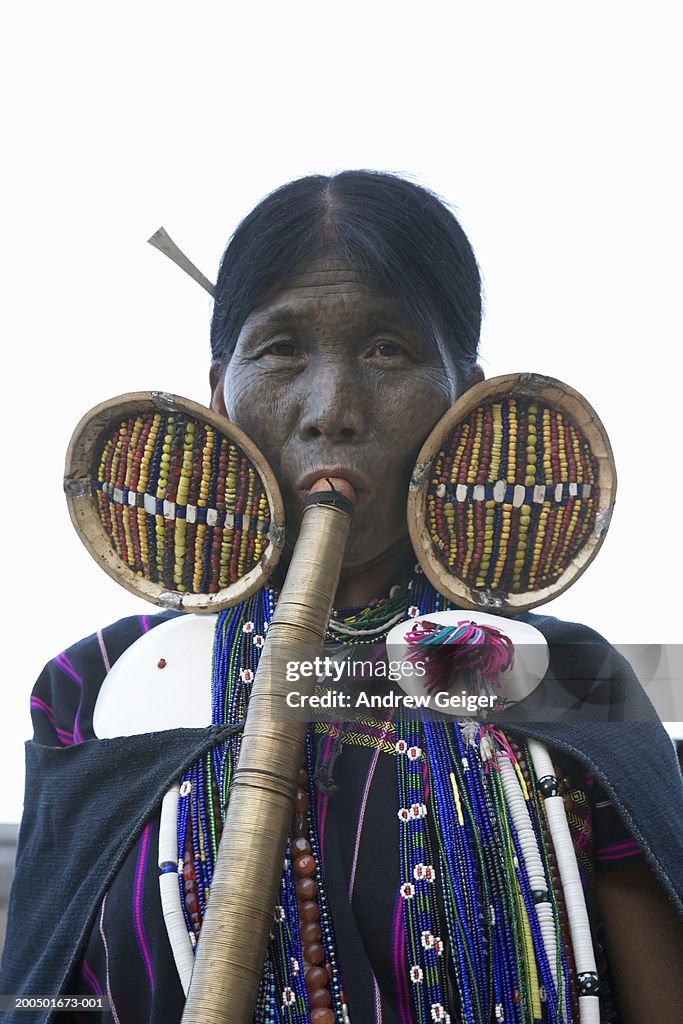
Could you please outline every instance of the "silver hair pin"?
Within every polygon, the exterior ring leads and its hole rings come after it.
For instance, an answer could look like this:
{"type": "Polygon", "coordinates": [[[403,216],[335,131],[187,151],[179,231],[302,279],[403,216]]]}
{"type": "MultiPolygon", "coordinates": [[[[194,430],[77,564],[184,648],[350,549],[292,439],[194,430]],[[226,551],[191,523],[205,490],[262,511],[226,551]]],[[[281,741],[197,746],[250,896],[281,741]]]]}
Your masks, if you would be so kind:
{"type": "Polygon", "coordinates": [[[215,297],[215,287],[185,255],[170,237],[164,228],[160,227],[148,240],[149,243],[169,257],[174,263],[184,271],[213,297],[215,297]]]}

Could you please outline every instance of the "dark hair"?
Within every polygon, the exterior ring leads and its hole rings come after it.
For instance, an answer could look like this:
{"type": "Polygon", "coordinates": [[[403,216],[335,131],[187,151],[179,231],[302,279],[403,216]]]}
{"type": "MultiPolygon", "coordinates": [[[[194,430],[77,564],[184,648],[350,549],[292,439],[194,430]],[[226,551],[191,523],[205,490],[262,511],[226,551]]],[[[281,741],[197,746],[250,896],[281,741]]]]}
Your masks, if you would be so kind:
{"type": "Polygon", "coordinates": [[[360,274],[384,289],[398,301],[415,326],[438,344],[440,337],[451,352],[459,372],[468,369],[476,360],[481,322],[481,281],[477,263],[468,239],[453,213],[434,193],[393,174],[356,169],[329,176],[313,175],[285,184],[267,196],[239,224],[224,253],[218,275],[211,329],[212,359],[224,369],[234,349],[241,328],[251,311],[302,265],[334,246],[341,249],[360,274]]]}

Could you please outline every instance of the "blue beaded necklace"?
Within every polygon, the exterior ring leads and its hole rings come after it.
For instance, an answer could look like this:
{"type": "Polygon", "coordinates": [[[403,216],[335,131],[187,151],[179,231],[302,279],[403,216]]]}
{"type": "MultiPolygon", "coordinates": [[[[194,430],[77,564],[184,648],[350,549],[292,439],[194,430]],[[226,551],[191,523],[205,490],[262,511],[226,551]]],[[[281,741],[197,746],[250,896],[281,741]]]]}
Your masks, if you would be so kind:
{"type": "Polygon", "coordinates": [[[556,903],[551,896],[555,925],[555,966],[563,984],[555,986],[535,907],[539,894],[532,892],[525,861],[526,844],[535,843],[543,858],[550,894],[552,889],[542,831],[537,818],[538,804],[526,785],[529,822],[523,838],[515,829],[501,784],[499,764],[503,758],[514,757],[501,733],[480,731],[490,738],[486,764],[482,759],[481,736],[472,736],[466,745],[460,724],[455,723],[425,723],[423,729],[430,793],[428,813],[433,813],[439,837],[439,889],[442,895],[461,1018],[467,1024],[480,1024],[488,1020],[560,1022],[569,1003],[567,963],[562,944],[556,903]]]}

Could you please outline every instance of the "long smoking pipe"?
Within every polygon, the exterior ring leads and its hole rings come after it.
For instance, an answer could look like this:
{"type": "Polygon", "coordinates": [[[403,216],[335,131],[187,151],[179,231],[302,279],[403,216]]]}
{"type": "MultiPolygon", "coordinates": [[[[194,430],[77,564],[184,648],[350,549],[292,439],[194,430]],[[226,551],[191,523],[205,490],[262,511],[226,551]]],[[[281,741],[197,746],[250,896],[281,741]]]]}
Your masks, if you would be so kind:
{"type": "MultiPolygon", "coordinates": [[[[289,720],[283,728],[283,710],[290,687],[286,680],[286,664],[320,656],[339,578],[355,500],[354,488],[344,479],[326,477],[311,487],[289,569],[268,631],[253,684],[238,763],[231,786],[229,804],[181,1024],[251,1024],[279,891],[285,846],[293,814],[298,772],[303,763],[307,722],[289,720]]],[[[302,693],[313,690],[315,679],[303,679],[297,684],[302,693]]]]}

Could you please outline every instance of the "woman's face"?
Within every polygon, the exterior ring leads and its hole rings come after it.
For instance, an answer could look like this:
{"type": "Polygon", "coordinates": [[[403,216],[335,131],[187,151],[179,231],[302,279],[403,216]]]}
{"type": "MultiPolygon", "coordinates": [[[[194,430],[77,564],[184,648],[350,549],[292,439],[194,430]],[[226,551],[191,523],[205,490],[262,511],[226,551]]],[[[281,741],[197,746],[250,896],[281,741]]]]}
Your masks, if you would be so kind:
{"type": "Polygon", "coordinates": [[[322,476],[346,477],[356,490],[357,504],[345,559],[347,567],[373,561],[407,535],[406,506],[409,481],[418,451],[430,430],[456,397],[456,370],[451,361],[445,363],[435,344],[415,330],[395,301],[376,288],[365,284],[344,259],[329,257],[312,261],[283,284],[281,289],[251,313],[242,327],[232,358],[222,379],[212,375],[212,407],[226,414],[257,444],[269,463],[282,489],[290,540],[297,534],[303,502],[312,483],[322,476]]]}

